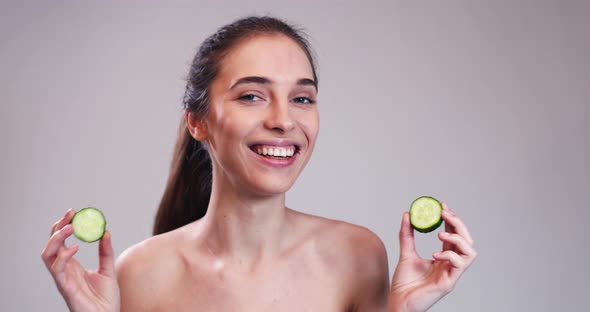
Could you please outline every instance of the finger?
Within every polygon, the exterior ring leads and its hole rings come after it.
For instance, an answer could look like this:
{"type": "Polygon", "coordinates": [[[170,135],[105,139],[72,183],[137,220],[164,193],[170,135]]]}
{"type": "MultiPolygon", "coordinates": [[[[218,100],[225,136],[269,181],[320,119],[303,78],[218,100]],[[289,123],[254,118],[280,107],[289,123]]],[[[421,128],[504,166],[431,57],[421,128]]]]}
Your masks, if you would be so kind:
{"type": "MultiPolygon", "coordinates": [[[[452,216],[456,215],[450,210],[445,202],[442,202],[443,211],[442,214],[443,218],[445,214],[449,214],[452,216]]],[[[445,222],[445,232],[454,233],[456,233],[454,226],[450,223],[449,222],[445,222]]]]}
{"type": "Polygon", "coordinates": [[[64,270],[68,262],[78,250],[78,245],[76,244],[72,244],[72,245],[68,247],[61,250],[57,256],[55,260],[51,266],[51,272],[58,278],[61,273],[63,273],[64,270]]]}
{"type": "MultiPolygon", "coordinates": [[[[455,233],[455,229],[454,228],[450,223],[446,222],[444,222],[445,226],[445,233],[455,233]]],[[[442,249],[444,251],[451,250],[451,252],[454,248],[454,246],[448,242],[444,241],[443,240],[442,249]]],[[[443,211],[443,216],[444,214],[444,209],[443,211]]],[[[444,218],[443,219],[444,221],[444,218]]]]}
{"type": "Polygon", "coordinates": [[[73,232],[72,226],[68,224],[53,234],[50,238],[45,248],[42,253],[42,258],[49,269],[60,251],[61,252],[64,248],[64,242],[73,232]]]}
{"type": "Polygon", "coordinates": [[[457,269],[461,269],[465,267],[465,260],[460,256],[456,253],[452,251],[444,251],[442,252],[437,252],[433,254],[433,258],[436,260],[447,261],[451,264],[451,266],[457,269]]]}
{"type": "Polygon", "coordinates": [[[107,276],[115,278],[115,266],[114,253],[112,245],[111,236],[109,231],[106,231],[103,237],[99,243],[99,267],[98,272],[107,276]]]}
{"type": "MultiPolygon", "coordinates": [[[[449,223],[448,222],[444,222],[445,230],[445,232],[450,233],[455,233],[455,230],[453,226],[449,223]]],[[[453,245],[445,241],[443,241],[442,248],[443,251],[449,250],[453,251],[454,249],[453,245]]],[[[441,202],[443,209],[443,215],[445,211],[452,213],[448,207],[445,202],[441,202]]]]}
{"type": "MultiPolygon", "coordinates": [[[[445,222],[445,228],[445,232],[454,233],[456,233],[455,227],[450,223],[449,222],[445,222]]],[[[447,210],[443,210],[441,217],[442,217],[444,221],[446,221],[446,219],[444,217],[449,215],[450,213],[450,216],[454,216],[455,215],[451,212],[447,210]]]]}
{"type": "Polygon", "coordinates": [[[442,216],[444,221],[447,226],[444,228],[450,233],[456,233],[464,237],[469,244],[473,244],[473,240],[466,226],[461,219],[457,216],[450,213],[444,210],[442,216]]]}
{"type": "Polygon", "coordinates": [[[409,213],[405,212],[402,217],[402,220],[399,234],[400,248],[400,258],[417,257],[417,253],[415,248],[414,231],[410,223],[409,213]]]}
{"type": "MultiPolygon", "coordinates": [[[[460,218],[452,213],[448,207],[445,210],[444,208],[442,216],[446,224],[445,228],[448,229],[448,232],[453,233],[453,232],[465,237],[468,243],[472,245],[474,241],[473,240],[466,226],[460,218]],[[446,227],[449,226],[449,228],[446,227]]],[[[447,205],[444,202],[443,207],[447,205]]]]}
{"type": "Polygon", "coordinates": [[[475,251],[471,245],[467,242],[465,238],[457,234],[450,233],[446,232],[439,233],[439,239],[444,242],[445,242],[454,246],[453,250],[463,255],[470,257],[475,254],[475,251]]]}
{"type": "Polygon", "coordinates": [[[64,227],[66,225],[70,223],[75,213],[75,209],[71,208],[69,209],[68,209],[64,216],[55,223],[52,227],[50,235],[51,236],[57,231],[64,227]]]}
{"type": "Polygon", "coordinates": [[[444,210],[445,210],[452,214],[453,215],[455,215],[455,213],[450,209],[446,203],[447,202],[442,201],[444,202],[441,202],[443,209],[444,210]]]}

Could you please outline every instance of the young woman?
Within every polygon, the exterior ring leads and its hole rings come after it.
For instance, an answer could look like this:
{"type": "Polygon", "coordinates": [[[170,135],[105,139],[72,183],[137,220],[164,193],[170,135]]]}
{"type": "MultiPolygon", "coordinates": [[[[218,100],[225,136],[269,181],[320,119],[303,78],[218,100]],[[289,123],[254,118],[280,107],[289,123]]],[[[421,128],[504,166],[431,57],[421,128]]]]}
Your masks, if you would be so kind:
{"type": "Polygon", "coordinates": [[[63,241],[72,234],[70,222],[75,212],[71,209],[54,226],[42,257],[71,311],[424,311],[449,292],[476,256],[471,237],[463,222],[444,205],[445,232],[439,235],[444,247],[429,260],[420,258],[415,251],[413,233],[407,213],[403,214],[400,233],[400,258],[390,286],[386,252],[381,240],[367,228],[297,212],[285,207],[285,194],[293,184],[311,156],[319,130],[319,118],[316,100],[318,83],[314,62],[307,42],[301,33],[288,24],[272,17],[249,17],[225,26],[203,42],[192,63],[184,100],[185,110],[168,183],[155,221],[154,236],[126,250],[115,263],[109,232],[99,242],[99,269],[95,272],[84,269],[73,257],[77,250],[77,245],[66,247],[63,241]]]}

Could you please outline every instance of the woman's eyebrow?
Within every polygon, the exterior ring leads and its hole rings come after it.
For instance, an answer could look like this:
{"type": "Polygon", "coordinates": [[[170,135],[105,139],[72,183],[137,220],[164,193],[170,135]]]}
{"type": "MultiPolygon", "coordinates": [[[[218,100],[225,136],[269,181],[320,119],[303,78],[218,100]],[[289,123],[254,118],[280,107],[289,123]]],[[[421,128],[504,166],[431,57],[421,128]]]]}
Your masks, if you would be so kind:
{"type": "MultiPolygon", "coordinates": [[[[255,76],[249,76],[238,79],[230,88],[230,91],[236,87],[241,84],[253,83],[260,84],[273,84],[272,80],[269,79],[265,77],[255,76]]],[[[303,78],[298,80],[296,84],[300,86],[313,86],[316,90],[317,92],[317,84],[314,80],[306,78],[303,78]]]]}
{"type": "Polygon", "coordinates": [[[271,84],[271,80],[267,78],[263,77],[255,76],[249,76],[238,79],[230,88],[230,91],[236,87],[241,84],[253,83],[260,84],[271,84]]]}
{"type": "Polygon", "coordinates": [[[317,93],[317,84],[314,80],[306,78],[302,78],[304,79],[300,79],[297,81],[297,85],[302,86],[313,86],[317,93]]]}

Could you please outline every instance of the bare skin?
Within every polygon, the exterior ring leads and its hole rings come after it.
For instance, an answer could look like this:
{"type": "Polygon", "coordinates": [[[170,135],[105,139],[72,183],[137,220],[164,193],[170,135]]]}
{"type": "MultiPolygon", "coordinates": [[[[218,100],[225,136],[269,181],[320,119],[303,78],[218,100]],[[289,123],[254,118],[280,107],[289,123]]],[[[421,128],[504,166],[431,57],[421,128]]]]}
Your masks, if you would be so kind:
{"type": "Polygon", "coordinates": [[[87,271],[73,259],[77,246],[65,247],[64,240],[72,234],[68,224],[74,214],[71,210],[55,225],[42,257],[71,311],[424,311],[450,291],[477,255],[465,224],[444,205],[448,236],[439,235],[444,247],[431,260],[419,258],[414,247],[413,231],[405,213],[400,230],[400,258],[390,289],[387,256],[382,242],[375,234],[363,227],[299,213],[285,206],[285,193],[293,184],[311,156],[319,129],[319,116],[311,66],[303,51],[293,40],[280,35],[265,35],[251,38],[239,44],[224,58],[219,74],[210,87],[210,111],[206,117],[185,113],[187,128],[196,140],[206,143],[212,159],[213,179],[211,199],[206,217],[173,231],[149,238],[125,251],[119,258],[115,269],[110,233],[99,244],[99,271],[87,271]],[[295,157],[279,161],[258,155],[256,146],[295,148],[295,157]]]}
{"type": "Polygon", "coordinates": [[[389,284],[385,251],[379,239],[372,233],[365,229],[347,224],[318,218],[287,210],[285,237],[274,252],[260,250],[260,254],[251,259],[221,252],[209,247],[207,236],[194,233],[201,233],[205,224],[199,222],[147,241],[129,250],[121,257],[119,268],[119,284],[121,288],[121,305],[123,311],[195,311],[258,311],[386,311],[389,284]],[[359,252],[367,257],[357,257],[359,252]],[[364,309],[360,306],[364,299],[364,309]],[[366,299],[360,294],[367,294],[366,299]],[[149,268],[166,268],[161,270],[149,268]]]}

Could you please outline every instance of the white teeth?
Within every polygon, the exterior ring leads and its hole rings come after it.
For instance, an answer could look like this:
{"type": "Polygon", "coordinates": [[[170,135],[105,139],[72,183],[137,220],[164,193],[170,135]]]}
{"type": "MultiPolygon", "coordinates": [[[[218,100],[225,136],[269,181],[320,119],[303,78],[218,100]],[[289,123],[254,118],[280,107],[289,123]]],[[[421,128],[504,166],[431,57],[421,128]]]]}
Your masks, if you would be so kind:
{"type": "Polygon", "coordinates": [[[288,147],[273,147],[263,146],[259,146],[257,147],[256,148],[256,152],[260,155],[279,157],[291,157],[293,156],[295,152],[295,148],[294,146],[288,147]]]}

